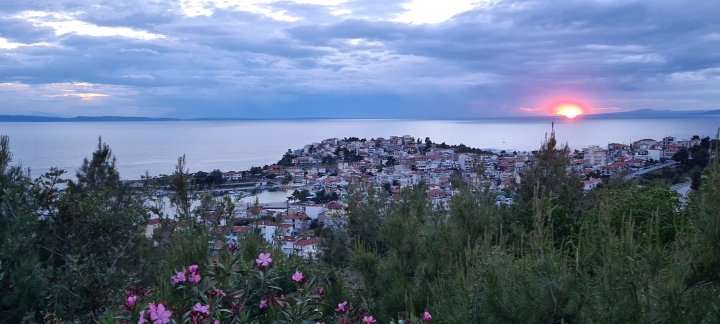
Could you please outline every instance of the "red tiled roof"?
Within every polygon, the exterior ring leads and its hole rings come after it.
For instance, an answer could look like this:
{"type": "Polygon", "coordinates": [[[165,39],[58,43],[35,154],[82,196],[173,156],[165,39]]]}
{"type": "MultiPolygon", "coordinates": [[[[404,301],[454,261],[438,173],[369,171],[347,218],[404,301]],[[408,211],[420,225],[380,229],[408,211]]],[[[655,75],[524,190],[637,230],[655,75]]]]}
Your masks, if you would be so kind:
{"type": "Polygon", "coordinates": [[[244,234],[250,232],[251,228],[252,227],[246,226],[233,226],[232,231],[233,233],[240,234],[244,234]]]}
{"type": "Polygon", "coordinates": [[[264,221],[259,221],[255,223],[258,226],[273,226],[277,227],[279,224],[275,222],[263,220],[264,221]]]}
{"type": "Polygon", "coordinates": [[[343,209],[343,205],[340,204],[336,202],[331,202],[327,204],[327,208],[337,210],[343,209]]]}
{"type": "Polygon", "coordinates": [[[310,238],[312,239],[306,239],[295,242],[295,245],[299,247],[302,247],[310,245],[316,244],[317,242],[315,238],[310,238]]]}

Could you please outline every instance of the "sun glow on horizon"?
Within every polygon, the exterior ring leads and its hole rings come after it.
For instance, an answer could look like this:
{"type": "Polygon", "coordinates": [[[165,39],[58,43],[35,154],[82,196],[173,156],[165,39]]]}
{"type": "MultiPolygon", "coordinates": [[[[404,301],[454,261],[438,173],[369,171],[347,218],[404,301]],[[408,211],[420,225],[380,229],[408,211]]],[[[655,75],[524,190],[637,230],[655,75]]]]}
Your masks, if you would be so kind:
{"type": "Polygon", "coordinates": [[[576,104],[568,103],[564,103],[566,104],[561,104],[554,107],[553,114],[563,116],[569,119],[574,119],[579,116],[584,114],[584,110],[580,105],[576,104]]]}

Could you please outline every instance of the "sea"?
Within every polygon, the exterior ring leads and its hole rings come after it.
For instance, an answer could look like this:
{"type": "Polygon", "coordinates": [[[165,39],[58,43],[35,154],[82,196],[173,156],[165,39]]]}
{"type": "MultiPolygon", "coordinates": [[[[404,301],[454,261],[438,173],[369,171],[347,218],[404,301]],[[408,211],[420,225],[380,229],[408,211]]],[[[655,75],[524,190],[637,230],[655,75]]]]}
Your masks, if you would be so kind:
{"type": "Polygon", "coordinates": [[[39,176],[53,167],[67,170],[72,174],[97,147],[99,139],[108,144],[117,158],[117,166],[123,179],[138,179],[147,172],[152,176],[172,173],[179,157],[184,155],[190,172],[218,169],[223,171],[242,170],[277,162],[288,149],[296,149],[324,139],[349,137],[370,138],[410,135],[424,139],[428,137],[435,143],[464,144],[476,148],[512,151],[530,151],[539,148],[543,139],[551,130],[553,122],[556,136],[560,142],[567,142],[572,149],[579,149],[592,145],[606,146],[610,142],[626,143],[645,138],[660,139],[665,136],[674,136],[679,139],[686,139],[696,135],[714,137],[720,125],[720,116],[701,117],[554,120],[544,118],[448,120],[338,120],[332,119],[314,120],[179,121],[107,122],[0,122],[0,135],[9,135],[13,162],[29,169],[32,176],[39,176]]]}

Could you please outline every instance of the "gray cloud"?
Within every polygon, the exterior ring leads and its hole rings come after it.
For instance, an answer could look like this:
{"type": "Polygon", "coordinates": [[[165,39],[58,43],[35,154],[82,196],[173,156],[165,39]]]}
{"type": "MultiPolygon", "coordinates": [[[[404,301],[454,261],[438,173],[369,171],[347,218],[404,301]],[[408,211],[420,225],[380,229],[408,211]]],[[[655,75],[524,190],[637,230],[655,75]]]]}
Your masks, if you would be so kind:
{"type": "Polygon", "coordinates": [[[305,116],[358,117],[470,117],[517,114],[520,107],[536,106],[551,98],[576,95],[598,107],[699,109],[714,108],[720,97],[717,89],[720,61],[720,2],[707,0],[685,4],[672,1],[501,1],[464,12],[439,24],[408,24],[392,21],[405,10],[402,2],[352,0],[334,6],[271,0],[249,8],[215,6],[207,15],[187,15],[178,1],[152,1],[70,0],[66,1],[13,1],[0,3],[0,83],[7,84],[0,97],[14,113],[23,113],[31,105],[37,111],[61,115],[93,112],[143,115],[253,117],[305,116]],[[89,97],[40,95],[72,82],[92,83],[95,92],[106,96],[89,97]],[[57,15],[23,20],[32,11],[57,15]],[[278,21],[277,12],[291,18],[278,21]]]}

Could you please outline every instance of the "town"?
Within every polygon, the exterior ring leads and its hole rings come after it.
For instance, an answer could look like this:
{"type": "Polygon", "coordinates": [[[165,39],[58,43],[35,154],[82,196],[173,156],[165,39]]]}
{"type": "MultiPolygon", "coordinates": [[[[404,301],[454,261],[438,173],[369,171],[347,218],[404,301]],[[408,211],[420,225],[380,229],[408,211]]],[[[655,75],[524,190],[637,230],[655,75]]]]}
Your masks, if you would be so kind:
{"type": "MultiPolygon", "coordinates": [[[[348,220],[343,199],[350,185],[360,184],[392,197],[398,195],[403,188],[425,183],[428,197],[435,209],[446,209],[456,190],[451,183],[452,176],[459,176],[474,190],[488,190],[496,195],[498,205],[513,205],[513,185],[522,182],[521,172],[533,164],[534,152],[523,151],[483,150],[466,146],[432,142],[430,138],[421,139],[406,135],[374,138],[332,138],[309,144],[300,149],[288,150],[276,164],[252,168],[247,171],[227,171],[199,172],[189,175],[198,183],[214,182],[218,184],[203,192],[218,197],[247,193],[241,190],[281,190],[289,195],[284,202],[270,202],[238,203],[230,220],[220,224],[213,230],[227,238],[222,244],[236,244],[243,235],[255,231],[270,243],[280,246],[286,256],[295,255],[308,259],[318,258],[321,229],[344,230],[348,220]]],[[[629,143],[610,143],[603,147],[595,145],[570,151],[568,172],[580,174],[585,194],[612,177],[623,177],[627,179],[676,164],[679,156],[687,156],[689,150],[710,139],[697,136],[681,140],[668,136],[660,140],[642,139],[629,143]]],[[[159,219],[151,219],[146,233],[149,237],[160,224],[159,219]]]]}

